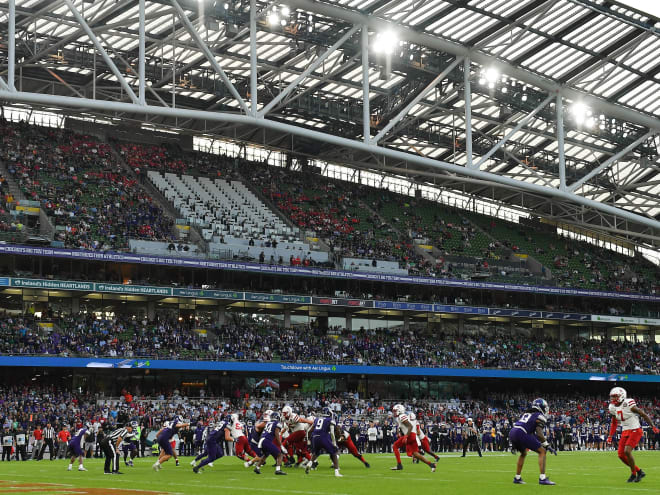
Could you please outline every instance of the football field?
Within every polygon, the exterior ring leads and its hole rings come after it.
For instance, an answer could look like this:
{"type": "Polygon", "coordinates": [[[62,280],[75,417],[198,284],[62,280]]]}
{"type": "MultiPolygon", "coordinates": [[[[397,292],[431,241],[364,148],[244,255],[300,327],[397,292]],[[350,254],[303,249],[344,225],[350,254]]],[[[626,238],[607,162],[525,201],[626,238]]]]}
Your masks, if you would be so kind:
{"type": "Polygon", "coordinates": [[[104,475],[102,460],[93,458],[85,463],[89,472],[67,471],[67,460],[50,461],[2,462],[0,466],[0,493],[37,493],[42,495],[73,494],[102,495],[211,494],[224,492],[229,494],[360,495],[412,494],[417,495],[441,493],[458,494],[483,494],[492,495],[549,491],[580,495],[601,494],[609,490],[621,490],[625,492],[660,493],[660,452],[635,452],[638,464],[648,475],[639,483],[625,483],[629,473],[613,452],[566,452],[549,458],[548,475],[558,486],[539,486],[537,456],[529,454],[523,474],[526,485],[512,485],[516,456],[502,453],[490,453],[481,458],[471,453],[466,459],[454,454],[445,454],[439,462],[437,472],[433,473],[424,465],[412,464],[409,459],[404,459],[404,471],[393,472],[389,468],[394,465],[393,455],[378,454],[366,456],[372,467],[367,469],[353,457],[346,455],[340,457],[342,478],[336,478],[327,457],[322,458],[318,469],[306,475],[302,469],[287,469],[288,476],[275,476],[271,461],[258,476],[235,458],[224,458],[216,461],[214,467],[195,475],[188,464],[191,458],[183,458],[180,467],[168,461],[159,473],[151,469],[154,457],[135,459],[135,468],[122,466],[123,475],[104,475]]]}

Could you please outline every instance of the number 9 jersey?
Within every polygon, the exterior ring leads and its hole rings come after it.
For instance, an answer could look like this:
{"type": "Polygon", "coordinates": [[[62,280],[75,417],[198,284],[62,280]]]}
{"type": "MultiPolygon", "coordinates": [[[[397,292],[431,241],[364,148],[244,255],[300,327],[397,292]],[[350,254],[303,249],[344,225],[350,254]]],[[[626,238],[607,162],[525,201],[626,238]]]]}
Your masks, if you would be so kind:
{"type": "Polygon", "coordinates": [[[629,398],[622,401],[621,404],[617,405],[610,403],[609,408],[610,414],[616,418],[621,423],[623,431],[639,429],[641,426],[639,419],[639,415],[633,412],[632,408],[636,406],[635,400],[629,398]]]}

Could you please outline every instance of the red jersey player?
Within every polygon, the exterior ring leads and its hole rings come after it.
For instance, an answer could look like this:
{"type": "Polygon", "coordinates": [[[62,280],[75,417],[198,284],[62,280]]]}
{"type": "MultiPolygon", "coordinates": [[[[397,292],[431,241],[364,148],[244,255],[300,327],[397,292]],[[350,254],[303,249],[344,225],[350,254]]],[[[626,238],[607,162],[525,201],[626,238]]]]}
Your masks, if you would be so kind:
{"type": "Polygon", "coordinates": [[[335,437],[337,440],[338,446],[346,448],[350,454],[362,462],[366,468],[370,468],[370,465],[358,451],[351,437],[349,432],[345,429],[339,426],[335,426],[335,437]]]}
{"type": "Polygon", "coordinates": [[[282,408],[282,415],[285,427],[288,431],[288,436],[283,440],[283,444],[287,450],[291,455],[287,464],[293,465],[294,459],[294,454],[298,453],[298,463],[299,465],[304,457],[308,462],[311,461],[311,455],[307,447],[307,443],[306,438],[309,427],[313,424],[313,420],[304,417],[294,413],[291,407],[287,405],[282,408]]]}
{"type": "Polygon", "coordinates": [[[650,417],[643,411],[637,407],[634,399],[628,399],[626,390],[620,387],[615,387],[610,392],[610,398],[609,411],[612,416],[612,420],[609,435],[607,439],[608,444],[612,442],[612,438],[617,428],[618,422],[621,422],[622,428],[622,433],[618,449],[618,456],[624,464],[630,467],[632,473],[626,482],[640,482],[646,474],[636,465],[632,452],[641,440],[643,433],[639,419],[640,415],[652,429],[655,434],[660,431],[655,427],[650,417]]]}
{"type": "Polygon", "coordinates": [[[231,435],[234,440],[235,455],[240,459],[246,462],[250,460],[250,455],[253,459],[256,455],[250,446],[244,431],[244,425],[239,419],[239,414],[232,414],[231,416],[230,431],[231,435]]]}
{"type": "Polygon", "coordinates": [[[405,445],[406,449],[407,455],[416,459],[426,464],[430,467],[432,472],[435,472],[436,465],[425,459],[419,451],[415,426],[406,413],[404,406],[400,404],[396,404],[393,408],[393,412],[396,418],[399,430],[402,434],[393,445],[393,449],[398,465],[391,470],[403,470],[400,457],[399,449],[405,445]]]}

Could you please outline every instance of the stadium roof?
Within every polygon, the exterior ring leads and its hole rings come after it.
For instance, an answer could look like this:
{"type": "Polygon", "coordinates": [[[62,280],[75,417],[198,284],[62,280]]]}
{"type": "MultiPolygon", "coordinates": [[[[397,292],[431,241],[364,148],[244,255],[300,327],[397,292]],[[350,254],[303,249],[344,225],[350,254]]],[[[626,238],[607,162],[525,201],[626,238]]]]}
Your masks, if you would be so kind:
{"type": "MultiPolygon", "coordinates": [[[[660,20],[610,0],[292,0],[266,3],[258,0],[255,35],[258,60],[258,107],[265,119],[363,142],[365,115],[374,149],[340,145],[279,128],[146,113],[148,122],[158,125],[255,142],[358,167],[402,175],[531,210],[554,221],[616,235],[649,245],[660,245],[660,163],[657,134],[660,130],[660,20]],[[369,25],[369,68],[363,68],[360,23],[369,25]],[[564,160],[557,132],[557,115],[564,119],[564,160]],[[434,168],[428,160],[466,168],[466,177],[450,168],[434,168]],[[470,104],[472,139],[466,134],[466,98],[470,104]],[[364,75],[368,76],[368,112],[363,112],[364,75]],[[409,155],[380,156],[382,148],[403,151],[409,155]],[[601,208],[593,202],[618,208],[622,214],[601,208]],[[290,85],[290,92],[280,99],[275,96],[290,85]]],[[[135,0],[16,0],[16,86],[19,91],[127,103],[139,91],[139,2],[135,0]]],[[[250,0],[150,0],[145,2],[145,102],[156,107],[239,113],[251,98],[250,0]],[[207,46],[214,61],[204,53],[207,46]]],[[[0,56],[7,67],[8,1],[0,0],[0,18],[3,24],[0,56]]],[[[144,121],[144,114],[88,108],[88,112],[144,121]]],[[[71,111],[63,101],[57,111],[80,113],[82,105],[71,111]]]]}

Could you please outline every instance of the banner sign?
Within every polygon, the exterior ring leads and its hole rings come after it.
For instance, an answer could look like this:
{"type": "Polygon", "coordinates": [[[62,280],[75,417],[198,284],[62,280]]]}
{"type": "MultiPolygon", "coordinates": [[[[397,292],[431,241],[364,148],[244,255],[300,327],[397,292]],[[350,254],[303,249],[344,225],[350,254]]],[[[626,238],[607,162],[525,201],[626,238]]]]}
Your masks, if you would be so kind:
{"type": "Polygon", "coordinates": [[[245,300],[250,301],[282,303],[310,304],[312,298],[308,296],[288,295],[279,294],[257,293],[245,293],[245,300]]]}
{"type": "Polygon", "coordinates": [[[393,301],[374,301],[374,307],[381,309],[387,309],[407,311],[412,311],[433,312],[434,310],[433,304],[421,303],[397,302],[393,301]]]}
{"type": "Polygon", "coordinates": [[[476,315],[485,315],[489,314],[489,309],[480,307],[461,306],[451,305],[444,305],[434,304],[434,312],[443,313],[475,314],[476,315]]]}
{"type": "Polygon", "coordinates": [[[143,368],[147,369],[168,370],[223,371],[251,373],[295,373],[332,375],[356,374],[360,375],[407,376],[489,378],[514,379],[595,381],[618,382],[647,382],[660,383],[660,375],[612,374],[572,372],[552,372],[488,369],[450,368],[434,368],[321,364],[309,364],[270,362],[202,361],[130,359],[82,358],[0,356],[0,366],[39,367],[37,368],[52,367],[126,369],[143,368]]]}
{"type": "Polygon", "coordinates": [[[51,247],[46,248],[0,244],[0,254],[6,254],[32,256],[41,256],[98,261],[161,265],[188,268],[238,271],[276,275],[335,278],[351,280],[363,280],[373,282],[385,282],[484,290],[509,291],[542,294],[608,298],[623,300],[660,302],[660,296],[623,292],[613,292],[583,289],[552,287],[540,287],[512,284],[446,279],[377,273],[315,268],[311,267],[266,265],[254,263],[183,258],[166,258],[166,257],[114,252],[101,252],[55,248],[51,247]]]}
{"type": "Polygon", "coordinates": [[[493,308],[409,302],[364,300],[345,298],[315,297],[287,294],[258,293],[218,290],[178,288],[70,281],[0,277],[0,286],[20,287],[26,289],[59,290],[124,294],[167,297],[172,296],[186,298],[260,302],[267,303],[333,306],[355,308],[370,308],[392,310],[460,314],[469,315],[485,315],[501,317],[613,323],[651,325],[660,327],[660,319],[630,317],[622,316],[598,315],[503,308],[493,308]]]}
{"type": "Polygon", "coordinates": [[[179,288],[172,288],[172,295],[175,296],[189,298],[223,299],[236,300],[245,300],[245,292],[228,291],[218,290],[195,289],[179,288]]]}
{"type": "MultiPolygon", "coordinates": [[[[611,323],[634,324],[642,324],[640,320],[645,320],[649,322],[658,321],[660,320],[657,320],[640,318],[624,316],[602,315],[591,315],[591,321],[600,322],[611,323]]],[[[653,325],[658,323],[644,323],[653,325]]]]}
{"type": "Polygon", "coordinates": [[[351,307],[355,307],[374,308],[374,301],[368,300],[351,299],[343,298],[332,298],[312,297],[312,304],[338,306],[351,307]]]}

